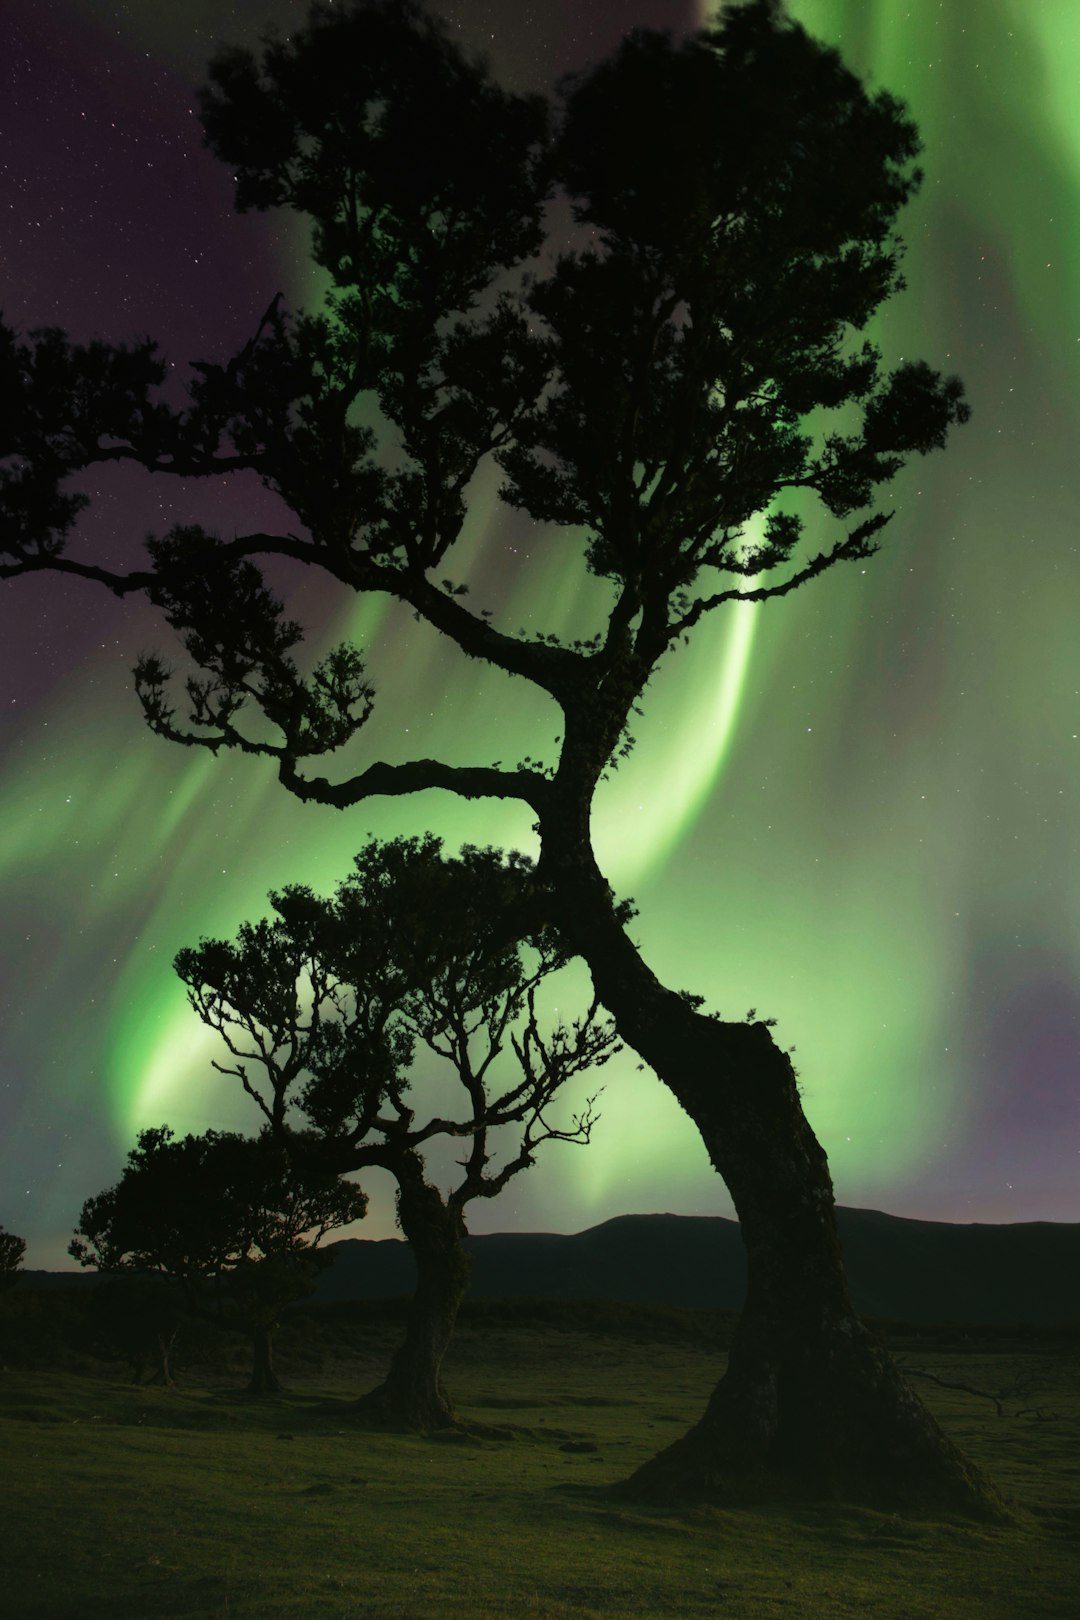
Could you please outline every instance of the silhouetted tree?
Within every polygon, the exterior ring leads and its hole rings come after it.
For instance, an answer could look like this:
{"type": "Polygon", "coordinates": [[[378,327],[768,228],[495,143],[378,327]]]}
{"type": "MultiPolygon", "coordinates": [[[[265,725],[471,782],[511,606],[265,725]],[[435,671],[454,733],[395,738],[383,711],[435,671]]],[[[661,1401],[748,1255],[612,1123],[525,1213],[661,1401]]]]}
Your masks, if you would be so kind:
{"type": "MultiPolygon", "coordinates": [[[[295,1164],[272,1141],[213,1131],[176,1139],[168,1125],[142,1131],[117,1184],[85,1202],[69,1252],[80,1264],[108,1272],[169,1279],[180,1286],[189,1308],[204,1302],[209,1283],[239,1273],[237,1295],[245,1302],[253,1340],[252,1390],[258,1392],[280,1388],[272,1366],[271,1337],[282,1307],[307,1289],[313,1251],[326,1233],[364,1216],[367,1200],[361,1189],[308,1161],[295,1164]]],[[[169,1353],[180,1323],[171,1303],[154,1335],[158,1349],[157,1379],[170,1385],[169,1353]]],[[[162,1290],[147,1296],[155,1306],[166,1297],[162,1290]]]]}
{"type": "Polygon", "coordinates": [[[176,966],[199,1017],[223,1036],[236,1062],[215,1067],[238,1078],[280,1140],[290,1143],[299,1164],[312,1162],[347,1172],[378,1165],[394,1176],[399,1224],[411,1247],[417,1278],[404,1337],[384,1382],[360,1403],[369,1414],[425,1430],[450,1424],[455,1415],[440,1372],[468,1280],[465,1209],[476,1198],[493,1198],[528,1165],[544,1141],[588,1142],[594,1097],[565,1130],[549,1123],[545,1112],[567,1079],[605,1061],[617,1048],[611,1027],[598,1019],[596,1001],[577,1023],[545,1026],[536,1001],[545,979],[565,965],[566,955],[554,928],[537,928],[522,943],[507,933],[507,921],[531,886],[532,864],[519,855],[466,847],[456,859],[443,858],[440,840],[430,837],[367,844],[331,900],[296,886],[270,896],[276,918],[242,926],[234,943],[210,939],[177,955],[176,966]],[[448,1118],[421,1107],[410,1080],[418,1052],[435,1057],[461,1083],[463,1107],[448,1118]],[[439,1136],[461,1139],[464,1152],[455,1183],[445,1195],[429,1176],[422,1149],[439,1136]],[[303,1119],[303,1133],[293,1137],[289,1120],[303,1119]],[[513,1058],[509,1077],[498,1061],[513,1058]]]}
{"type": "Polygon", "coordinates": [[[149,1382],[174,1387],[173,1356],[183,1328],[191,1323],[191,1302],[179,1281],[162,1272],[142,1273],[120,1269],[106,1275],[90,1301],[90,1317],[96,1331],[94,1348],[105,1355],[121,1357],[130,1369],[132,1384],[141,1384],[149,1366],[149,1382]]]}
{"type": "Polygon", "coordinates": [[[333,286],[321,313],[293,316],[275,303],[246,348],[227,364],[201,365],[188,411],[171,412],[151,395],[164,370],[154,346],[77,348],[50,330],[0,352],[7,576],[48,569],[150,594],[195,661],[185,720],[176,714],[164,661],[148,655],[137,664],[137,688],[151,728],[190,747],[236,748],[274,761],[282,784],[301,799],[342,808],[426,788],[520,800],[534,812],[540,845],[534,902],[584,960],[620,1031],[693,1117],[738,1211],[749,1261],[749,1293],[726,1373],[698,1426],[638,1473],[640,1489],[734,1491],[747,1476],[781,1476],[810,1491],[911,1492],[993,1511],[994,1491],[943,1435],[851,1307],[826,1157],[803,1113],[792,1065],[763,1022],[727,1021],[658,980],[637,950],[593,853],[588,825],[595,786],[629,742],[627,725],[657,665],[724,603],[773,600],[877,549],[891,514],[873,502],[910,456],[938,449],[967,413],[960,383],[911,358],[890,371],[860,332],[901,282],[896,217],[919,183],[917,130],[898,101],[864,86],[772,0],[750,0],[680,41],[642,29],[562,86],[557,106],[505,92],[410,0],[316,6],[292,39],[217,56],[201,106],[207,142],[235,176],[238,209],[290,207],[311,219],[313,255],[333,286]],[[562,714],[563,736],[553,764],[372,763],[335,781],[304,768],[358,734],[374,700],[357,648],[337,647],[305,678],[293,658],[300,639],[252,557],[313,564],[348,590],[397,598],[462,649],[545,692],[562,714]],[[297,516],[297,532],[220,538],[189,525],[149,542],[149,568],[130,573],[64,556],[65,538],[85,497],[64,488],[66,473],[123,458],[174,475],[255,470],[297,516]],[[565,535],[566,567],[608,582],[608,608],[583,642],[512,633],[467,603],[450,573],[474,472],[492,456],[503,472],[502,498],[565,535]],[[570,201],[575,230],[545,204],[554,192],[570,201]]]}
{"type": "Polygon", "coordinates": [[[24,1239],[0,1227],[0,1289],[10,1287],[16,1280],[18,1270],[22,1264],[26,1246],[24,1239]]]}
{"type": "Polygon", "coordinates": [[[285,1307],[313,1292],[316,1275],[330,1259],[318,1250],[324,1236],[365,1216],[368,1197],[356,1184],[302,1154],[292,1157],[267,1133],[255,1140],[239,1138],[231,1152],[240,1161],[234,1173],[239,1205],[247,1220],[229,1277],[230,1291],[241,1306],[252,1333],[254,1362],[249,1390],[258,1393],[281,1389],[272,1360],[272,1336],[285,1307]]]}

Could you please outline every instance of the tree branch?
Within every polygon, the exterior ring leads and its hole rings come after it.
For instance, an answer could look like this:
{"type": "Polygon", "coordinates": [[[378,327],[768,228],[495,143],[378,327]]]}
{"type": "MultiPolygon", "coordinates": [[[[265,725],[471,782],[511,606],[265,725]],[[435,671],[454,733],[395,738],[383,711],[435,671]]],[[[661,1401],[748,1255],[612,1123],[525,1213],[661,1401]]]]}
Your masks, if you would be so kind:
{"type": "Polygon", "coordinates": [[[668,640],[673,640],[689,631],[705,613],[724,603],[733,601],[756,602],[785,595],[819,575],[838,562],[869,557],[879,548],[868,543],[891,519],[895,512],[875,515],[852,531],[829,552],[819,554],[784,582],[751,590],[730,589],[695,602],[688,611],[672,624],[668,640]]]}
{"type": "MultiPolygon", "coordinates": [[[[101,583],[118,596],[168,583],[169,573],[167,569],[137,570],[127,573],[119,573],[94,565],[82,563],[62,555],[39,554],[18,557],[12,562],[0,561],[0,580],[37,572],[60,572],[101,583]]],[[[256,533],[237,537],[230,542],[223,542],[215,550],[215,558],[236,559],[265,554],[284,556],[307,565],[318,563],[334,573],[338,572],[314,544],[291,534],[284,536],[256,533]]]]}
{"type": "MultiPolygon", "coordinates": [[[[440,589],[424,576],[414,574],[397,580],[391,592],[409,605],[427,622],[454,641],[469,656],[479,658],[511,673],[523,676],[546,691],[558,701],[570,696],[587,676],[590,662],[586,656],[572,649],[514,637],[498,630],[484,619],[463,607],[459,599],[440,589]]],[[[377,587],[387,589],[384,582],[377,587]]]]}
{"type": "Polygon", "coordinates": [[[279,777],[283,785],[301,800],[324,804],[343,809],[375,796],[401,796],[431,788],[439,788],[468,799],[487,797],[521,800],[541,814],[550,785],[544,777],[531,770],[503,771],[490,767],[451,766],[437,760],[423,759],[396,765],[378,761],[347,781],[335,785],[325,778],[304,778],[297,772],[295,760],[271,745],[250,745],[251,750],[276,754],[279,759],[279,777]]]}

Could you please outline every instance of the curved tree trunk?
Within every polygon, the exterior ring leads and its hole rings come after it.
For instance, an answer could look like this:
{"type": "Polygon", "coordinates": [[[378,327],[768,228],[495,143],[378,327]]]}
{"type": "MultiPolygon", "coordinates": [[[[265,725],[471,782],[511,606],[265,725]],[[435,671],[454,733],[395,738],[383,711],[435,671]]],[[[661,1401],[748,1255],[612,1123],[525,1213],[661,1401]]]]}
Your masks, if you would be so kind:
{"type": "MultiPolygon", "coordinates": [[[[951,1442],[905,1382],[881,1343],[859,1319],[849,1297],[826,1155],[803,1114],[792,1064],[763,1023],[725,1023],[697,1011],[690,999],[664,988],[648,969],[616,918],[605,881],[579,845],[571,848],[555,889],[574,894],[573,908],[558,911],[563,932],[590,967],[597,994],[615,1019],[620,1034],[654,1069],[701,1131],[710,1159],[731,1192],[748,1256],[748,1291],[726,1372],[696,1427],[638,1470],[626,1486],[640,1492],[749,1496],[777,1488],[824,1496],[839,1494],[894,1504],[917,1501],[997,1516],[1004,1510],[996,1489],[951,1442]],[[565,885],[572,858],[572,888],[565,885]]],[[[553,842],[546,837],[541,869],[551,871],[553,842]]]]}
{"type": "Polygon", "coordinates": [[[398,1212],[402,1231],[410,1244],[416,1269],[416,1289],[410,1305],[404,1342],[395,1352],[385,1381],[358,1402],[361,1410],[383,1421],[425,1432],[453,1424],[455,1413],[442,1381],[442,1364],[468,1284],[470,1261],[462,1242],[466,1230],[460,1214],[446,1205],[437,1189],[423,1181],[423,1164],[414,1153],[419,1170],[399,1171],[398,1212]]]}
{"type": "Polygon", "coordinates": [[[884,1346],[859,1319],[850,1300],[835,1217],[834,1195],[825,1155],[803,1113],[790,1063],[763,1025],[715,1025],[695,1032],[699,1055],[689,1074],[679,1060],[690,1043],[683,1038],[660,1072],[702,1131],[712,1159],[731,1191],[747,1252],[748,1290],[725,1373],[696,1428],[639,1470],[632,1484],[643,1491],[730,1489],[739,1481],[774,1479],[815,1495],[854,1495],[895,1505],[920,1500],[984,1511],[1001,1507],[995,1491],[950,1441],[904,1381],[884,1346]],[[726,1078],[713,1096],[707,1077],[720,1073],[726,1078]]]}
{"type": "Polygon", "coordinates": [[[281,1391],[283,1387],[273,1367],[272,1346],[273,1324],[257,1321],[253,1325],[252,1334],[253,1356],[252,1375],[248,1387],[250,1393],[262,1394],[281,1391]]]}

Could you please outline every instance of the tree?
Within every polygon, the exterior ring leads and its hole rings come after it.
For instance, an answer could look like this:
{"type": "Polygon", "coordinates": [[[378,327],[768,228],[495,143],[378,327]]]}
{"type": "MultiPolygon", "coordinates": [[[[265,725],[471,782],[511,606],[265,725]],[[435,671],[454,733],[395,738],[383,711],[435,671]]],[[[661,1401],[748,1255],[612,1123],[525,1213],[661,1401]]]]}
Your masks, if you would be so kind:
{"type": "Polygon", "coordinates": [[[282,1387],[273,1367],[272,1338],[284,1307],[313,1292],[316,1275],[330,1260],[318,1247],[326,1235],[365,1216],[368,1197],[358,1186],[305,1156],[292,1157],[267,1133],[256,1139],[237,1138],[229,1153],[235,1164],[232,1174],[240,1212],[240,1238],[229,1277],[230,1288],[246,1316],[253,1340],[253,1366],[249,1389],[253,1393],[276,1391],[282,1387]]]}
{"type": "Polygon", "coordinates": [[[544,1141],[589,1141],[595,1097],[566,1129],[549,1124],[546,1111],[567,1079],[607,1060],[617,1046],[594,1001],[581,1020],[544,1029],[536,998],[546,980],[566,964],[566,954],[553,928],[540,928],[520,943],[506,928],[531,883],[531,863],[518,855],[466,847],[456,859],[443,858],[440,840],[430,837],[367,844],[330,901],[296,885],[269,896],[276,918],[242,926],[236,941],[205,940],[175,958],[195,1012],[223,1037],[235,1062],[214,1067],[236,1078],[261,1109],[268,1129],[289,1146],[298,1161],[351,1172],[379,1165],[395,1178],[398,1222],[412,1249],[417,1278],[403,1342],[395,1352],[386,1379],[360,1403],[366,1414],[425,1431],[452,1424],[455,1411],[442,1379],[442,1366],[468,1282],[465,1209],[476,1198],[494,1199],[514,1176],[530,1166],[544,1141]],[[418,1050],[449,1069],[464,1091],[462,1117],[424,1116],[409,1078],[418,1050]],[[439,1136],[460,1140],[464,1150],[455,1184],[444,1194],[430,1176],[422,1153],[439,1136]],[[511,1075],[502,1074],[499,1059],[513,1052],[511,1075]]]}
{"type": "MultiPolygon", "coordinates": [[[[282,1307],[305,1290],[314,1250],[326,1233],[364,1216],[367,1200],[360,1188],[310,1163],[294,1167],[273,1141],[213,1131],[177,1140],[168,1125],[142,1131],[117,1184],[85,1202],[69,1252],[80,1264],[111,1273],[135,1274],[145,1283],[164,1278],[178,1285],[189,1307],[200,1304],[210,1283],[231,1273],[239,1279],[253,1340],[252,1392],[279,1389],[272,1362],[271,1337],[282,1307]]],[[[143,1289],[155,1306],[153,1334],[158,1350],[157,1379],[172,1384],[169,1355],[181,1320],[170,1293],[143,1289]]]]}
{"type": "Polygon", "coordinates": [[[282,785],[302,799],[343,808],[426,788],[520,800],[534,811],[540,847],[533,902],[586,964],[619,1030],[693,1118],[737,1209],[749,1260],[749,1291],[727,1370],[700,1423],[637,1474],[635,1489],[743,1494],[748,1480],[999,1510],[997,1494],[939,1430],[851,1307],[826,1156],[803,1113],[793,1066],[763,1022],[726,1022],[686,990],[664,986],[642,958],[593,853],[588,826],[595,785],[629,744],[629,722],[657,665],[724,603],[775,600],[877,550],[890,516],[874,500],[910,456],[935,451],[968,415],[961,383],[911,359],[888,371],[863,328],[902,283],[896,217],[919,183],[917,129],[886,92],[873,94],[771,0],[750,0],[681,42],[643,29],[563,86],[556,106],[506,93],[410,0],[363,1],[316,7],[292,39],[218,55],[201,106],[207,142],[235,176],[238,209],[290,207],[311,219],[313,254],[333,285],[322,313],[292,316],[275,303],[247,347],[227,364],[202,364],[186,411],[172,413],[152,395],[163,368],[154,346],[77,349],[52,330],[6,346],[6,575],[49,569],[149,593],[194,661],[185,720],[177,716],[164,660],[141,657],[135,679],[147,722],[162,738],[273,759],[282,785]],[[562,740],[551,764],[371,763],[334,781],[305,767],[360,734],[374,698],[358,648],[341,645],[304,676],[293,655],[303,635],[265,583],[256,556],[320,567],[346,590],[400,600],[460,648],[546,693],[561,714],[562,740]],[[220,537],[186,526],[149,542],[149,568],[126,573],[63,555],[81,498],[62,485],[68,472],[113,458],[176,474],[255,469],[296,515],[301,533],[220,537]],[[513,634],[470,606],[449,573],[474,471],[490,457],[503,471],[502,499],[563,532],[575,567],[607,583],[609,607],[586,640],[513,634]],[[577,234],[546,243],[553,192],[569,200],[577,234]]]}
{"type": "Polygon", "coordinates": [[[0,1289],[8,1288],[14,1284],[17,1279],[17,1273],[22,1263],[26,1246],[24,1239],[0,1227],[0,1289]]]}
{"type": "Polygon", "coordinates": [[[141,1385],[149,1367],[148,1382],[174,1388],[173,1355],[183,1330],[191,1324],[191,1304],[177,1280],[161,1272],[139,1273],[123,1269],[105,1275],[91,1297],[90,1310],[98,1351],[109,1360],[117,1356],[128,1365],[133,1385],[141,1385]]]}

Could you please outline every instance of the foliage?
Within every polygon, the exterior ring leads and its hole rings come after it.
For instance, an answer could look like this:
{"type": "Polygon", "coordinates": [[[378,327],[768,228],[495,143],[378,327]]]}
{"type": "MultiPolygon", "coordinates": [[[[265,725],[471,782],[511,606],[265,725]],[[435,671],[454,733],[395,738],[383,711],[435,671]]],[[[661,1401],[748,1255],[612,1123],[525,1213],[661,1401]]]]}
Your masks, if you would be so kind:
{"type": "Polygon", "coordinates": [[[99,1302],[106,1333],[140,1376],[148,1345],[156,1346],[161,1380],[171,1382],[168,1355],[186,1310],[204,1306],[208,1286],[227,1275],[254,1331],[270,1331],[286,1305],[310,1291],[315,1267],[313,1252],[326,1233],[364,1216],[367,1196],[352,1183],[307,1161],[293,1166],[284,1150],[272,1141],[213,1131],[177,1140],[168,1125],[142,1132],[117,1185],[86,1201],[69,1251],[82,1265],[127,1275],[122,1284],[101,1292],[99,1302]]]}
{"type": "Polygon", "coordinates": [[[182,1282],[191,1293],[213,1276],[257,1254],[290,1254],[308,1242],[317,1243],[328,1231],[361,1217],[366,1207],[366,1195],[346,1181],[317,1170],[295,1173],[283,1154],[267,1141],[213,1131],[177,1140],[168,1125],[142,1131],[117,1185],[86,1201],[69,1252],[80,1264],[108,1271],[158,1272],[182,1282]]]}
{"type": "Polygon", "coordinates": [[[338,783],[303,774],[302,760],[337,749],[366,722],[374,697],[359,648],[337,647],[305,678],[292,655],[302,636],[252,558],[278,555],[318,564],[348,589],[396,596],[470,654],[541,686],[567,711],[562,763],[585,798],[624,740],[627,719],[657,662],[706,614],[725,602],[781,596],[838,563],[870,555],[890,514],[865,510],[910,454],[933,451],[968,413],[959,383],[912,359],[887,372],[877,347],[860,337],[870,317],[902,284],[896,214],[919,184],[917,132],[899,102],[861,83],[770,0],[753,0],[682,40],[637,29],[604,61],[564,81],[556,106],[505,91],[411,0],[314,6],[306,26],[256,52],[226,48],[214,59],[200,108],[208,145],[231,169],[239,209],[289,207],[311,221],[313,252],[333,286],[321,313],[290,314],[276,297],[247,346],[227,363],[200,361],[187,410],[171,411],[151,397],[164,372],[154,348],[77,347],[52,328],[20,342],[6,329],[0,363],[0,441],[6,514],[0,577],[47,567],[150,592],[201,672],[188,678],[189,723],[178,720],[163,659],[143,656],[136,681],[149,724],[174,741],[272,755],[291,792],[335,804],[431,786],[520,798],[544,810],[546,769],[374,764],[338,783]],[[510,635],[464,605],[462,584],[433,576],[460,535],[472,474],[491,456],[503,471],[503,500],[572,533],[582,566],[612,582],[611,610],[580,643],[510,635]],[[65,477],[84,466],[125,458],[173,475],[254,469],[294,513],[304,533],[221,538],[188,524],[150,542],[151,571],[124,575],[64,556],[64,537],[85,498],[63,493],[65,477]],[[857,519],[814,556],[799,555],[813,501],[815,531],[857,519]],[[577,229],[559,239],[546,204],[556,194],[570,204],[577,229]],[[273,729],[243,723],[260,709],[273,729]]]}
{"type": "Polygon", "coordinates": [[[440,839],[427,837],[367,843],[330,900],[297,885],[270,896],[275,917],[242,925],[236,941],[206,940],[177,954],[176,966],[199,1017],[223,1036],[236,1064],[214,1066],[238,1079],[297,1159],[352,1169],[379,1163],[399,1176],[423,1144],[439,1134],[466,1138],[465,1174],[450,1200],[456,1208],[474,1196],[494,1196],[547,1139],[588,1140],[593,1102],[565,1129],[549,1124],[544,1112],[569,1077],[605,1061],[617,1047],[611,1025],[599,1019],[596,1000],[579,1021],[543,1030],[535,998],[545,979],[565,964],[565,951],[553,929],[534,925],[522,941],[531,864],[520,854],[465,847],[457,858],[444,858],[440,839]],[[449,1065],[464,1089],[462,1117],[417,1118],[410,1077],[418,1049],[449,1065]],[[488,1174],[489,1131],[520,1125],[519,1148],[497,1174],[488,1174]],[[495,1080],[496,1064],[505,1051],[516,1058],[514,1078],[495,1080]],[[298,1115],[310,1128],[306,1137],[294,1133],[298,1115]]]}
{"type": "Polygon", "coordinates": [[[7,1288],[15,1282],[18,1270],[22,1263],[26,1246],[24,1239],[0,1227],[0,1289],[7,1288]]]}

